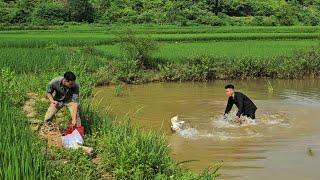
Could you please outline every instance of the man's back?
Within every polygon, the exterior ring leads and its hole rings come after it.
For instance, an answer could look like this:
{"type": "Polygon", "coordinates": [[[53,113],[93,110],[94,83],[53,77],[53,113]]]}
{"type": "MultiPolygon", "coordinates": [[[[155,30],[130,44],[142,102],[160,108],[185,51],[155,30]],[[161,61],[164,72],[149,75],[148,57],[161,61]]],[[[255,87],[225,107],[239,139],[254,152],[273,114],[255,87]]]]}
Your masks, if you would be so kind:
{"type": "Polygon", "coordinates": [[[244,94],[240,92],[235,92],[235,103],[238,108],[239,108],[239,101],[240,103],[243,102],[243,106],[244,110],[256,110],[257,108],[255,104],[253,103],[251,99],[244,94]]]}

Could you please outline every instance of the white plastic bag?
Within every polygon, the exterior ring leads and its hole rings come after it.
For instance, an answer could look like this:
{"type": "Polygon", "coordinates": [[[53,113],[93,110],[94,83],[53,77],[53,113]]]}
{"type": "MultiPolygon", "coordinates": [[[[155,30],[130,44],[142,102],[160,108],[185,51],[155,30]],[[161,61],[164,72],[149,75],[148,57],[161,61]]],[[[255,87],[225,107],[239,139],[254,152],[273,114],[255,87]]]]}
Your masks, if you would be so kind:
{"type": "Polygon", "coordinates": [[[82,137],[78,131],[78,130],[75,129],[72,133],[65,136],[62,136],[62,142],[64,147],[69,148],[77,149],[78,147],[84,143],[84,141],[82,137]]]}

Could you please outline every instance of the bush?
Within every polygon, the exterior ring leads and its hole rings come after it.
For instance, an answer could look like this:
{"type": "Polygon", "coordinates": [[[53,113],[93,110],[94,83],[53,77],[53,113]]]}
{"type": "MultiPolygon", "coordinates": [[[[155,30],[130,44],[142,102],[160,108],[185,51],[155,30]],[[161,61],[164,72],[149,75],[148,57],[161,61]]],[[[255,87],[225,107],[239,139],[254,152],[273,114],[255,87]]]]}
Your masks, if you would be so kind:
{"type": "Polygon", "coordinates": [[[47,24],[55,24],[62,21],[68,21],[68,13],[64,6],[62,4],[56,3],[50,3],[46,2],[41,4],[37,7],[35,9],[33,15],[33,21],[35,22],[47,24]]]}
{"type": "Polygon", "coordinates": [[[0,2],[0,23],[8,23],[12,21],[10,20],[12,20],[14,16],[14,12],[18,10],[14,8],[16,7],[12,7],[6,3],[5,3],[1,1],[0,2]]]}
{"type": "Polygon", "coordinates": [[[19,106],[23,104],[24,100],[25,93],[24,88],[22,88],[20,83],[18,82],[17,75],[12,71],[8,68],[4,68],[0,69],[0,90],[4,93],[9,97],[11,97],[11,104],[15,105],[19,105],[19,106]]]}
{"type": "Polygon", "coordinates": [[[298,13],[298,18],[299,22],[300,22],[305,25],[309,25],[314,26],[318,25],[320,21],[319,11],[315,10],[306,9],[305,11],[302,11],[298,13]]]}
{"type": "Polygon", "coordinates": [[[266,17],[263,19],[263,25],[266,26],[274,26],[278,25],[277,19],[273,14],[272,16],[266,17]]]}
{"type": "Polygon", "coordinates": [[[149,69],[155,67],[155,64],[152,62],[151,53],[153,51],[156,49],[156,45],[155,41],[154,41],[149,38],[136,36],[131,30],[121,33],[119,37],[122,50],[126,53],[124,59],[135,61],[137,62],[140,68],[145,69],[149,69]]]}
{"type": "Polygon", "coordinates": [[[223,19],[218,16],[216,16],[212,14],[207,14],[205,15],[200,16],[197,18],[197,22],[200,22],[198,23],[203,24],[215,26],[219,26],[226,25],[226,24],[223,19]]]}
{"type": "Polygon", "coordinates": [[[295,12],[295,11],[292,6],[288,5],[287,5],[280,6],[275,15],[278,19],[279,24],[282,25],[288,26],[293,25],[297,22],[297,18],[295,12]]]}
{"type": "Polygon", "coordinates": [[[128,83],[133,83],[138,80],[141,79],[142,75],[142,71],[140,71],[137,60],[124,59],[126,60],[114,60],[110,61],[107,65],[100,67],[94,75],[94,77],[97,81],[97,85],[105,85],[111,83],[116,84],[120,81],[128,83]]]}
{"type": "Polygon", "coordinates": [[[91,3],[87,0],[68,0],[67,6],[69,13],[70,19],[71,21],[80,22],[87,22],[92,23],[94,20],[94,9],[91,3]]]}

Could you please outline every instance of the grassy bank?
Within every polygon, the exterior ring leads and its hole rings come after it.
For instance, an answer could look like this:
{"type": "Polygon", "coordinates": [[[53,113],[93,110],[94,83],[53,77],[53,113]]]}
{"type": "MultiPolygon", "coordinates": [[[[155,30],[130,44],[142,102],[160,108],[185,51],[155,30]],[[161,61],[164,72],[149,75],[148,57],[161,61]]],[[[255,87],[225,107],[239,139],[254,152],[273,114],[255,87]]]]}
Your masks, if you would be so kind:
{"type": "Polygon", "coordinates": [[[280,78],[284,79],[305,78],[320,78],[320,60],[319,47],[315,46],[307,49],[294,50],[291,55],[280,55],[272,57],[222,57],[200,56],[190,57],[182,61],[174,62],[155,59],[156,65],[153,70],[141,70],[137,62],[135,61],[122,61],[116,60],[110,61],[104,66],[99,68],[94,75],[98,85],[109,84],[115,84],[121,81],[128,83],[132,83],[136,84],[148,82],[175,81],[208,81],[218,79],[235,79],[258,78],[280,78]]]}

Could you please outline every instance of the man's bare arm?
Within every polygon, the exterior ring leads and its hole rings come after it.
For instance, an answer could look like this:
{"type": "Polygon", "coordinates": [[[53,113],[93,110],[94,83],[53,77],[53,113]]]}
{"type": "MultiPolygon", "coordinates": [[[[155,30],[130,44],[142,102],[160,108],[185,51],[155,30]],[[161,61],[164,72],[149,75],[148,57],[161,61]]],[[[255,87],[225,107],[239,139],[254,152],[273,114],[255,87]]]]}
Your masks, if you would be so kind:
{"type": "Polygon", "coordinates": [[[78,116],[77,118],[78,110],[78,103],[76,102],[70,102],[70,105],[72,113],[71,112],[72,116],[71,119],[72,117],[72,125],[75,126],[77,121],[78,116]]]}
{"type": "Polygon", "coordinates": [[[54,100],[53,95],[51,93],[47,93],[47,98],[49,99],[50,103],[54,105],[55,106],[59,105],[58,104],[58,102],[54,100]]]}

